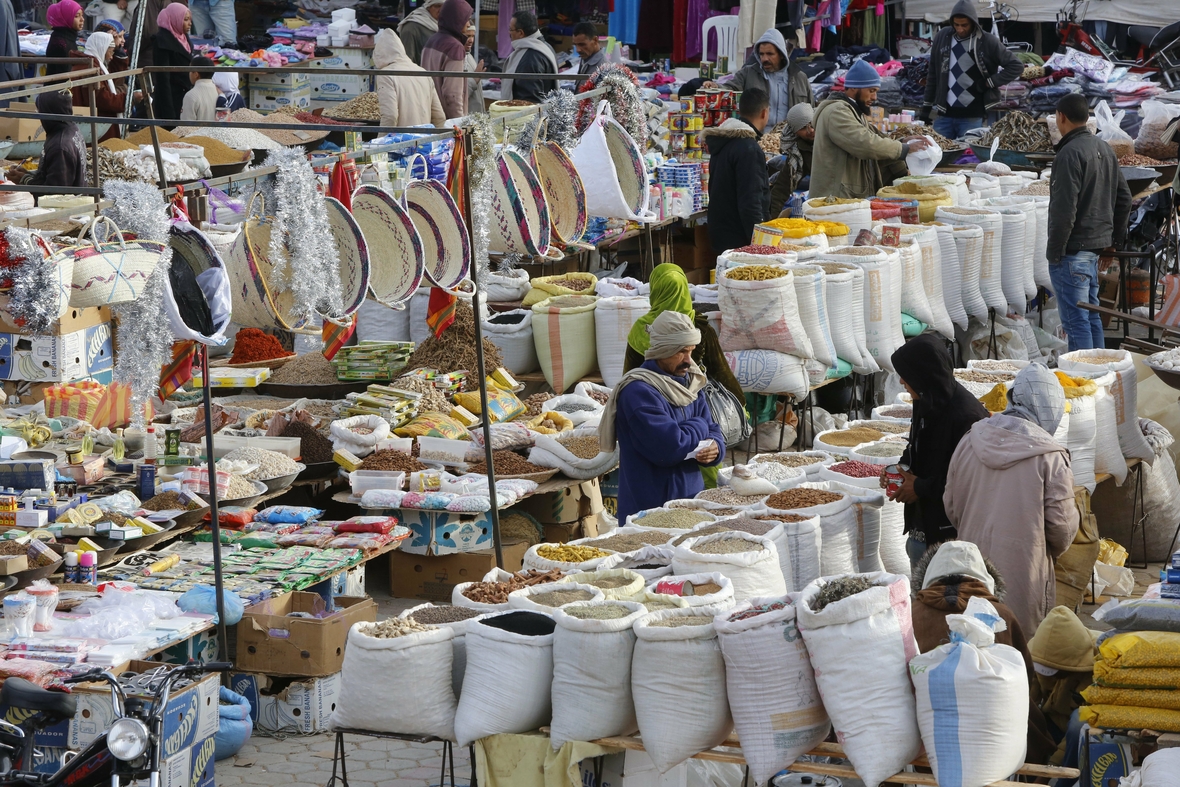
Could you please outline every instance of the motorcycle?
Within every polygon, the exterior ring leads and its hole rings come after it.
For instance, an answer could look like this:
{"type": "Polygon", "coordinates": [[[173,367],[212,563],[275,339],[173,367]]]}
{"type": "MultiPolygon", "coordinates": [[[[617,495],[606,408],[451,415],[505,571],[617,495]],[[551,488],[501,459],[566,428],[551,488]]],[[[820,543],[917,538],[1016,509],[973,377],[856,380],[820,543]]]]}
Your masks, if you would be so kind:
{"type": "Polygon", "coordinates": [[[0,722],[0,787],[119,787],[146,778],[150,787],[159,787],[163,744],[164,712],[175,684],[182,680],[197,678],[207,673],[229,671],[233,666],[228,663],[193,663],[154,671],[141,676],[141,683],[130,698],[119,678],[107,671],[97,669],[62,680],[65,685],[104,682],[110,686],[115,721],[79,753],[68,753],[54,773],[43,773],[35,770],[34,734],[75,717],[77,699],[69,692],[42,688],[27,680],[10,676],[0,690],[0,706],[6,711],[0,722]]]}

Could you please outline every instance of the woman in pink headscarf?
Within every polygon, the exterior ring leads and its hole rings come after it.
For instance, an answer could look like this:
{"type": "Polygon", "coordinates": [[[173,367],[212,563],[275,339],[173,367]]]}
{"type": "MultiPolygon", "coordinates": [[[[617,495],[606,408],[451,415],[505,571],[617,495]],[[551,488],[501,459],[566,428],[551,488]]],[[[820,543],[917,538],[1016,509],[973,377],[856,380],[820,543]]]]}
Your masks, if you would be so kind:
{"type": "MultiPolygon", "coordinates": [[[[190,11],[184,4],[172,3],[161,10],[157,16],[158,30],[155,37],[153,60],[155,66],[190,66],[193,56],[192,47],[188,34],[192,24],[190,11]]],[[[184,96],[192,86],[188,72],[158,73],[153,97],[155,117],[163,119],[179,119],[184,96]]]]}
{"type": "MultiPolygon", "coordinates": [[[[53,29],[47,46],[46,57],[53,58],[82,57],[77,46],[78,31],[82,30],[84,23],[83,8],[73,0],[61,0],[47,9],[47,22],[53,29]]],[[[50,75],[65,73],[72,67],[68,64],[47,64],[46,73],[50,75]]]]}

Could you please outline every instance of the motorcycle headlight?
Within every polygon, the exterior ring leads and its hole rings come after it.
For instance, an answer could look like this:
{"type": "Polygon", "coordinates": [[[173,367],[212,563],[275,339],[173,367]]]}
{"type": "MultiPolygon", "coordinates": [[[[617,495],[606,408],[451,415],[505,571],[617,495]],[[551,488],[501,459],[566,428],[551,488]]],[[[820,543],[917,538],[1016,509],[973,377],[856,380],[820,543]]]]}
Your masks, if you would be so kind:
{"type": "Polygon", "coordinates": [[[120,718],[113,723],[107,734],[107,745],[112,754],[118,759],[125,762],[132,761],[144,754],[149,744],[149,732],[145,725],[138,720],[130,718],[120,718]]]}

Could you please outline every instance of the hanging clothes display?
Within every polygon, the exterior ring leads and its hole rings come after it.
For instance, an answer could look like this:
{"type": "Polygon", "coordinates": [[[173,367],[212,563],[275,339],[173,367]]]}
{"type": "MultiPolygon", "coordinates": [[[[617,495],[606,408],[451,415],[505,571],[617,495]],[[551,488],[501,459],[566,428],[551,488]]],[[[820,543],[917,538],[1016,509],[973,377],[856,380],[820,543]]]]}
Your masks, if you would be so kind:
{"type": "Polygon", "coordinates": [[[701,59],[715,62],[717,53],[716,46],[716,33],[711,39],[712,44],[707,51],[702,51],[705,43],[701,38],[701,32],[704,22],[711,17],[718,16],[732,15],[732,9],[718,11],[711,8],[710,0],[687,0],[686,34],[684,38],[684,56],[679,58],[674,54],[674,60],[686,60],[701,59]]]}
{"type": "Polygon", "coordinates": [[[609,35],[622,44],[635,45],[637,40],[640,14],[640,8],[641,0],[615,0],[614,9],[609,15],[608,20],[609,35]]]}
{"type": "Polygon", "coordinates": [[[776,20],[777,0],[741,0],[739,16],[739,25],[737,37],[737,52],[743,53],[770,28],[774,27],[776,20]]]}
{"type": "MultiPolygon", "coordinates": [[[[684,5],[685,0],[641,0],[639,15],[639,27],[635,40],[636,45],[642,50],[655,54],[673,52],[675,27],[674,4],[684,5]],[[674,24],[668,24],[670,19],[674,24]]],[[[673,59],[679,62],[684,59],[673,54],[673,59]]],[[[684,35],[676,36],[682,43],[684,35]]]]}

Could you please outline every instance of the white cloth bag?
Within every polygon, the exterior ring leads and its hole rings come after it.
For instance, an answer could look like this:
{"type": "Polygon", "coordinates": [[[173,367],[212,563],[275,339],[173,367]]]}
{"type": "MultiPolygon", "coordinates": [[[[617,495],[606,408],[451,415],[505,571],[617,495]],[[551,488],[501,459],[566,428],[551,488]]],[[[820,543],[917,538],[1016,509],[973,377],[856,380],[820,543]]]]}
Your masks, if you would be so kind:
{"type": "Polygon", "coordinates": [[[645,297],[604,297],[600,296],[594,312],[595,331],[598,366],[605,386],[613,388],[623,376],[625,358],[629,332],[636,321],[650,311],[650,301],[645,297]]]}
{"type": "Polygon", "coordinates": [[[749,281],[731,278],[725,271],[718,273],[718,304],[723,319],[719,339],[724,352],[759,349],[794,355],[803,358],[815,358],[813,347],[801,320],[792,272],[788,271],[785,276],[761,281],[749,281]]]}
{"type": "MultiPolygon", "coordinates": [[[[456,698],[460,695],[466,666],[466,641],[465,637],[467,628],[477,617],[432,625],[448,628],[453,632],[452,645],[452,689],[456,698]]],[[[411,608],[398,615],[399,618],[411,618],[417,611],[437,606],[431,603],[426,603],[411,608]]]]}
{"type": "Polygon", "coordinates": [[[596,116],[569,155],[585,186],[587,215],[611,218],[620,218],[639,222],[652,221],[656,216],[649,211],[649,196],[647,170],[642,152],[623,127],[614,120],[609,102],[602,100],[598,104],[596,116]],[[639,180],[629,199],[620,183],[620,176],[639,180]],[[634,173],[620,173],[618,167],[629,164],[634,173]],[[614,142],[608,141],[608,132],[614,142]],[[615,160],[616,153],[621,160],[615,160]]]}
{"type": "Polygon", "coordinates": [[[1058,362],[1059,368],[1069,373],[1080,372],[1091,377],[1109,370],[1117,376],[1110,389],[1114,403],[1119,446],[1124,458],[1128,460],[1136,458],[1149,462],[1154,460],[1154,452],[1142,433],[1137,412],[1137,374],[1132,354],[1126,350],[1093,349],[1074,352],[1061,355],[1058,362]],[[1095,362],[1102,358],[1102,363],[1095,362]]]}
{"type": "Polygon", "coordinates": [[[495,314],[482,322],[483,335],[500,349],[504,359],[505,368],[513,374],[524,374],[538,370],[539,364],[533,334],[533,314],[531,310],[517,309],[495,314]]]}
{"type": "Polygon", "coordinates": [[[935,223],[934,225],[939,245],[943,303],[952,322],[961,329],[966,330],[968,322],[968,316],[963,303],[961,263],[957,243],[955,242],[953,226],[943,223],[935,223]]]}
{"type": "Polygon", "coordinates": [[[749,598],[761,596],[780,596],[787,592],[776,545],[768,538],[741,532],[724,532],[687,539],[673,550],[673,575],[716,572],[728,577],[733,584],[735,601],[739,603],[749,598]],[[694,547],[734,537],[750,542],[750,550],[731,554],[706,554],[695,551],[694,547]]]}

